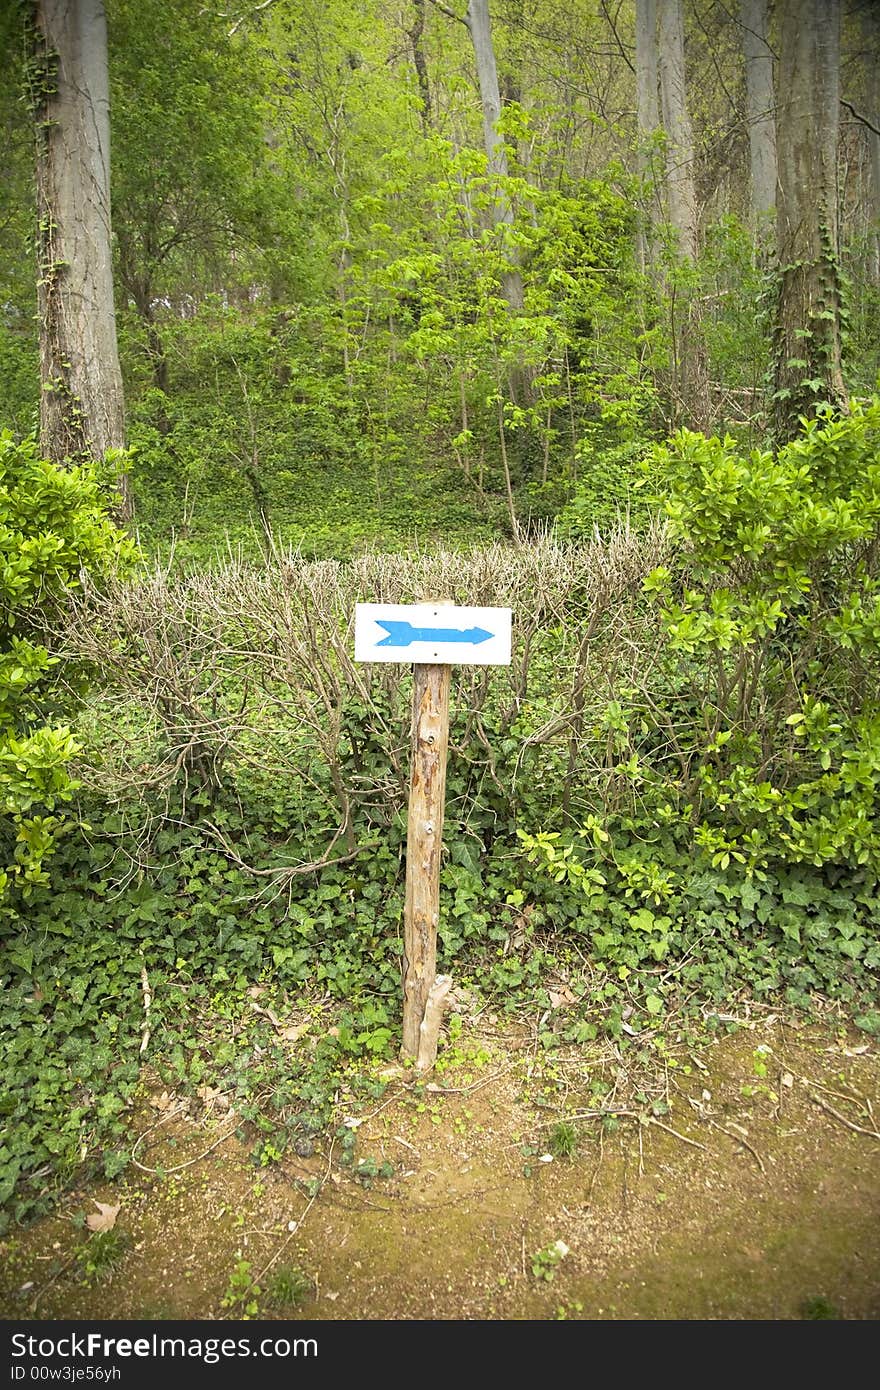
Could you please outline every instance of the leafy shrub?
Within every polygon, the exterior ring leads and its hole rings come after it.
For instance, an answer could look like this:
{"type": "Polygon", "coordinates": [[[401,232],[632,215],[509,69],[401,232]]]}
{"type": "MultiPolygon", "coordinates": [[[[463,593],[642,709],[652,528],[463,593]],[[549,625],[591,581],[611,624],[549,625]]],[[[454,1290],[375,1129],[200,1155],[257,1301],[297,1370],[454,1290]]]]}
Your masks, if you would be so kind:
{"type": "Polygon", "coordinates": [[[106,572],[127,546],[107,515],[95,470],[82,466],[64,472],[40,458],[34,442],[16,443],[9,431],[0,432],[0,896],[13,878],[26,887],[43,880],[42,861],[64,823],[56,813],[73,791],[67,764],[79,748],[68,724],[56,722],[68,709],[70,688],[59,679],[59,659],[46,645],[41,626],[68,588],[77,586],[84,571],[106,572]]]}
{"type": "Polygon", "coordinates": [[[661,568],[645,584],[658,604],[665,640],[664,665],[673,707],[649,719],[655,734],[663,732],[679,786],[678,799],[691,806],[696,839],[723,869],[729,861],[764,866],[770,861],[880,868],[880,705],[876,696],[880,664],[880,399],[843,416],[805,422],[802,434],[776,454],[757,449],[742,457],[731,439],[709,439],[684,431],[654,457],[657,476],[668,491],[666,510],[674,537],[683,545],[684,570],[677,576],[661,568]]]}
{"type": "MultiPolygon", "coordinates": [[[[878,879],[880,875],[880,597],[880,402],[874,401],[842,418],[806,422],[801,436],[775,454],[758,449],[743,457],[734,442],[683,431],[653,455],[651,470],[678,552],[644,582],[656,614],[651,655],[634,666],[631,683],[617,685],[612,699],[586,709],[582,727],[593,747],[594,775],[585,777],[589,755],[583,748],[577,826],[519,831],[526,857],[562,894],[575,888],[583,902],[577,925],[590,939],[593,957],[610,972],[605,998],[620,999],[630,977],[677,959],[678,979],[717,997],[736,975],[759,994],[784,988],[801,1004],[816,990],[853,998],[880,966],[878,879]]],[[[668,1002],[656,989],[643,999],[649,1014],[662,1015],[668,1002]]]]}

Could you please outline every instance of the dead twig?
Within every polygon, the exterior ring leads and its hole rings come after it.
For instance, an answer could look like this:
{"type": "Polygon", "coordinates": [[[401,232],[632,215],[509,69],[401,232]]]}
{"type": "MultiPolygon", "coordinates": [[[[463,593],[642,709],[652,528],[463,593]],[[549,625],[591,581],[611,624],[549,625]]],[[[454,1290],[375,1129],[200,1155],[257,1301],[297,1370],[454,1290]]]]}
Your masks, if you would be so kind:
{"type": "Polygon", "coordinates": [[[740,1144],[751,1153],[757,1163],[762,1174],[766,1174],[766,1168],[759,1154],[744,1136],[734,1132],[719,1124],[714,1120],[710,1120],[710,1124],[715,1128],[729,1137],[736,1143],[740,1144]]]}
{"type": "Polygon", "coordinates": [[[809,1098],[821,1109],[835,1118],[853,1132],[880,1140],[880,1132],[861,1126],[850,1120],[829,1104],[816,1095],[808,1092],[809,1098]]]}
{"type": "Polygon", "coordinates": [[[662,1122],[653,1116],[639,1116],[644,1122],[657,1126],[686,1144],[704,1151],[708,1151],[707,1146],[684,1135],[670,1126],[662,1122]]]}
{"type": "Polygon", "coordinates": [[[149,1016],[153,996],[145,963],[143,964],[140,977],[143,996],[144,1017],[141,1027],[142,1038],[139,1051],[142,1056],[147,1049],[151,1035],[149,1016]]]}
{"type": "Polygon", "coordinates": [[[164,1176],[181,1171],[199,1162],[234,1133],[239,1121],[226,1133],[220,1136],[198,1155],[180,1164],[167,1168],[161,1165],[154,1168],[140,1162],[135,1156],[136,1150],[145,1138],[167,1121],[182,1113],[186,1110],[186,1105],[181,1105],[174,1110],[163,1116],[154,1124],[137,1137],[133,1146],[130,1158],[133,1165],[141,1171],[151,1175],[160,1173],[164,1176]]]}
{"type": "Polygon", "coordinates": [[[446,1087],[433,1083],[428,1083],[425,1089],[433,1094],[466,1094],[481,1088],[511,1071],[517,1064],[516,1060],[507,1066],[483,1079],[463,1087],[446,1087]]]}

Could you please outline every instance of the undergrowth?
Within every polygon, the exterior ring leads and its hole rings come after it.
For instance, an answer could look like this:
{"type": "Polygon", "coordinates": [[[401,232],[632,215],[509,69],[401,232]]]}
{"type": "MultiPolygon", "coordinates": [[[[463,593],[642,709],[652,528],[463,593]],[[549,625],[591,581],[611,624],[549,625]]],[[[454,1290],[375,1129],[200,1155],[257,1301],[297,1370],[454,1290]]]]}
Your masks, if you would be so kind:
{"type": "MultiPolygon", "coordinates": [[[[31,902],[33,925],[4,942],[0,1028],[4,1041],[2,1197],[6,1220],[24,1221],[46,1210],[75,1177],[118,1175],[131,1160],[131,1116],[145,1062],[166,1086],[185,1093],[210,1085],[234,1105],[258,1166],[279,1162],[287,1150],[326,1129],[342,1077],[353,1094],[380,1095],[374,1062],[394,1056],[399,1035],[403,873],[399,847],[387,846],[365,863],[327,867],[279,898],[259,899],[259,880],[223,855],[197,825],[179,825],[175,850],[125,881],[119,877],[126,844],[117,819],[91,820],[88,833],[72,833],[52,864],[52,880],[31,902]],[[145,1014],[144,977],[152,999],[145,1014]]],[[[543,1051],[607,1036],[660,1058],[672,1038],[707,1036],[742,993],[808,1012],[817,999],[837,998],[868,1031],[880,1030],[880,1016],[872,1008],[880,893],[866,875],[859,884],[835,884],[821,871],[769,875],[759,886],[735,870],[698,866],[659,909],[619,890],[597,915],[577,883],[556,882],[530,861],[519,842],[504,839],[478,864],[444,864],[439,965],[502,1015],[540,1018],[537,1036],[543,1051]]]]}

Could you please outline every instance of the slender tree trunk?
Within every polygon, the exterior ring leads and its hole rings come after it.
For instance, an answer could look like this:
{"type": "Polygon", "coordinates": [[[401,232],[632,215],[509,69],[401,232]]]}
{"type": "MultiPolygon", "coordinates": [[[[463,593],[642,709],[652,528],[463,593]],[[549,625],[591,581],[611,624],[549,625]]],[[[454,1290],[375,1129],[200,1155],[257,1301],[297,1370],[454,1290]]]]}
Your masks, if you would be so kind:
{"type": "MultiPolygon", "coordinates": [[[[684,51],[684,30],[681,0],[657,0],[658,69],[662,118],[666,136],[666,192],[668,221],[675,235],[678,261],[687,267],[697,260],[698,226],[692,127],[687,104],[684,51]]],[[[672,355],[672,416],[697,429],[708,428],[712,419],[706,347],[699,304],[687,280],[672,269],[667,280],[666,293],[669,306],[672,355]]]]}
{"type": "Polygon", "coordinates": [[[874,285],[880,285],[880,136],[877,132],[880,128],[880,11],[876,4],[866,5],[862,13],[862,32],[866,63],[868,115],[877,130],[863,129],[868,143],[868,216],[870,224],[868,258],[868,274],[874,285]]]}
{"type": "MultiPolygon", "coordinates": [[[[109,187],[110,143],[106,24],[103,0],[35,0],[33,25],[36,144],[38,299],[41,372],[41,445],[45,455],[57,463],[89,457],[99,460],[111,449],[124,446],[124,404],[116,335],[112,272],[109,187]]],[[[131,515],[131,496],[123,479],[120,511],[125,518],[131,515]]]]}
{"type": "MultiPolygon", "coordinates": [[[[490,180],[496,180],[492,208],[493,225],[498,227],[513,223],[513,211],[500,182],[508,177],[507,151],[504,138],[497,128],[502,108],[487,0],[469,0],[465,23],[470,33],[474,51],[483,118],[483,133],[490,180]]],[[[516,311],[523,309],[523,286],[520,271],[513,266],[503,277],[502,289],[510,309],[516,311]]],[[[508,254],[510,261],[515,259],[510,249],[508,254]]]]}
{"type": "Polygon", "coordinates": [[[686,98],[683,21],[681,0],[657,0],[658,30],[658,64],[663,120],[667,136],[667,192],[669,221],[677,235],[680,256],[694,261],[697,251],[697,211],[694,172],[694,152],[692,128],[686,98]]]}
{"type": "Polygon", "coordinates": [[[839,64],[840,0],[779,0],[781,46],[777,130],[779,181],[777,211],[777,233],[780,279],[774,338],[774,433],[781,444],[798,433],[800,415],[813,415],[817,403],[827,401],[843,409],[846,399],[841,366],[840,312],[841,292],[838,258],[837,142],[839,119],[839,64]]]}
{"type": "Polygon", "coordinates": [[[753,229],[758,234],[769,215],[775,210],[777,178],[773,56],[767,42],[767,0],[741,0],[740,13],[746,82],[746,99],[750,156],[750,205],[753,229]]]}
{"type": "MultiPolygon", "coordinates": [[[[869,206],[872,225],[870,252],[868,260],[870,278],[875,285],[880,285],[880,136],[871,130],[866,132],[869,143],[869,181],[870,195],[869,206]]],[[[874,90],[873,112],[875,121],[880,125],[880,62],[873,70],[872,79],[874,90]]]]}
{"type": "Polygon", "coordinates": [[[422,106],[422,125],[423,133],[427,134],[431,126],[432,114],[431,94],[426,59],[422,42],[425,22],[425,0],[411,0],[414,12],[413,23],[407,31],[410,42],[422,106]]]}
{"type": "Polygon", "coordinates": [[[637,252],[641,271],[646,272],[650,259],[649,247],[650,229],[657,218],[657,191],[656,180],[652,179],[654,165],[651,142],[660,124],[656,0],[636,0],[636,79],[638,150],[637,157],[639,174],[646,180],[646,195],[649,199],[647,216],[637,235],[637,252]]]}

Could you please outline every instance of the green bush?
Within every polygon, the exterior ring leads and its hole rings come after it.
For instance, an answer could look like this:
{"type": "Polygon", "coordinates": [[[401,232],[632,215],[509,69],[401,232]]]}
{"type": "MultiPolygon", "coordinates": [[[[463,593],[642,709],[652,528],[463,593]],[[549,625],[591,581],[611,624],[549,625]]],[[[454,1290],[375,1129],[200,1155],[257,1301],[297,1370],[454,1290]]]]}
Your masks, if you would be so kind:
{"type": "MultiPolygon", "coordinates": [[[[653,605],[654,650],[591,716],[586,740],[605,747],[594,782],[581,798],[577,825],[519,831],[526,857],[550,883],[580,892],[582,929],[591,937],[593,957],[617,973],[613,987],[654,960],[682,959],[699,944],[699,959],[681,972],[712,994],[726,986],[731,960],[758,993],[785,987],[800,1003],[814,989],[854,996],[859,978],[880,966],[878,883],[880,879],[880,591],[880,400],[805,424],[801,435],[777,453],[755,450],[745,457],[734,442],[683,431],[654,453],[649,469],[678,550],[643,585],[653,605]]],[[[649,1011],[664,1007],[660,994],[649,997],[649,1011]]]]}
{"type": "Polygon", "coordinates": [[[758,449],[742,457],[733,442],[683,432],[655,455],[656,472],[668,494],[666,511],[674,536],[684,548],[685,569],[677,576],[661,568],[646,585],[657,601],[665,638],[664,667],[674,711],[654,723],[665,731],[683,798],[693,810],[697,839],[722,868],[729,860],[763,867],[770,861],[880,869],[880,569],[876,560],[880,533],[880,400],[842,416],[805,422],[802,434],[776,454],[758,449]]]}
{"type": "Polygon", "coordinates": [[[69,726],[61,721],[70,703],[71,685],[60,680],[59,658],[51,652],[42,626],[67,589],[79,585],[85,572],[101,573],[116,562],[129,546],[108,517],[99,480],[93,468],[79,467],[64,471],[40,458],[34,442],[16,443],[9,431],[0,432],[0,897],[13,879],[26,888],[43,880],[42,860],[64,824],[56,812],[73,791],[67,764],[78,748],[69,726]]]}

